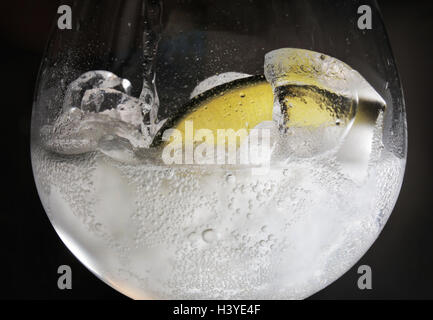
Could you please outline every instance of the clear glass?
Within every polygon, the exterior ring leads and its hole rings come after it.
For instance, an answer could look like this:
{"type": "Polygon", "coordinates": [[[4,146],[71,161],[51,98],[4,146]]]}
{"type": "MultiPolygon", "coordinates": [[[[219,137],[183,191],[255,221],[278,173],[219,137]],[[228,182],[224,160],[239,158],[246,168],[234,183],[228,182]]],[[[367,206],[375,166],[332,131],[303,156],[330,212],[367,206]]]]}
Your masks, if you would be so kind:
{"type": "Polygon", "coordinates": [[[42,63],[34,102],[31,145],[34,175],[41,201],[60,238],[82,263],[105,282],[129,297],[140,299],[299,299],[307,297],[330,284],[355,264],[377,238],[392,210],[401,187],[407,151],[406,120],[402,90],[379,8],[375,1],[254,1],[240,0],[220,1],[178,0],[167,1],[127,0],[82,1],[71,3],[73,17],[72,30],[54,29],[42,63]],[[169,128],[186,129],[186,119],[192,119],[203,128],[227,127],[244,119],[240,114],[246,115],[248,121],[271,127],[272,144],[271,159],[261,174],[256,165],[179,163],[168,164],[160,159],[163,152],[162,131],[169,128]],[[368,5],[372,12],[372,29],[360,30],[357,25],[360,5],[368,5]],[[317,104],[318,115],[299,105],[302,101],[317,104]],[[312,124],[322,116],[333,121],[332,125],[312,124]],[[267,96],[271,97],[270,109],[260,105],[267,96]],[[325,115],[320,103],[330,104],[330,113],[325,115]],[[271,113],[267,116],[258,115],[264,109],[271,113]],[[95,69],[114,73],[92,73],[95,69]],[[342,113],[335,111],[340,102],[342,113]]]}

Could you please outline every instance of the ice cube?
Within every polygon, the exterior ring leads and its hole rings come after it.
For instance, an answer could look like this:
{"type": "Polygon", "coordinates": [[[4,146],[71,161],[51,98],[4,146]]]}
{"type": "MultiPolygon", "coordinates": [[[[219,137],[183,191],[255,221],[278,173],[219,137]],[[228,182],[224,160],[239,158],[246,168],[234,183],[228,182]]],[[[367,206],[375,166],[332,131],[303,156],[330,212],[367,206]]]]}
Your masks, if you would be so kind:
{"type": "Polygon", "coordinates": [[[150,109],[147,104],[140,100],[114,89],[91,89],[86,91],[82,99],[81,106],[81,110],[88,112],[98,112],[104,114],[131,124],[135,126],[140,126],[146,119],[149,115],[150,109]]]}
{"type": "Polygon", "coordinates": [[[115,136],[126,139],[135,148],[144,148],[148,147],[146,140],[137,126],[122,120],[116,110],[109,110],[99,113],[87,113],[77,108],[73,108],[67,112],[60,115],[60,116],[52,126],[45,126],[41,132],[43,141],[46,147],[51,151],[62,154],[80,154],[97,150],[100,140],[106,136],[115,136]]]}
{"type": "Polygon", "coordinates": [[[356,88],[353,87],[359,74],[341,61],[323,54],[301,49],[284,48],[269,52],[265,56],[265,78],[271,83],[274,95],[273,120],[278,124],[282,137],[282,142],[287,146],[281,146],[280,150],[286,149],[291,156],[302,157],[310,157],[336,148],[343,139],[351,127],[356,113],[357,103],[356,88]]]}
{"type": "Polygon", "coordinates": [[[138,163],[139,159],[136,154],[133,147],[128,139],[110,135],[106,135],[99,140],[98,145],[98,150],[111,158],[121,162],[128,163],[138,163]]]}
{"type": "Polygon", "coordinates": [[[382,115],[386,107],[386,102],[365,79],[360,78],[357,86],[358,104],[358,110],[352,127],[339,148],[337,156],[342,172],[356,183],[362,183],[367,176],[369,163],[370,163],[373,149],[373,142],[375,138],[381,137],[382,123],[383,119],[382,115]]]}
{"type": "Polygon", "coordinates": [[[78,78],[69,84],[66,91],[63,106],[63,112],[65,112],[71,108],[75,107],[80,108],[83,96],[87,90],[97,88],[109,88],[114,89],[129,95],[131,91],[131,83],[127,79],[123,79],[112,73],[108,71],[98,70],[96,71],[90,71],[83,74],[78,78]]]}
{"type": "Polygon", "coordinates": [[[68,87],[63,106],[63,111],[53,125],[46,126],[42,129],[41,133],[44,144],[51,151],[62,154],[79,154],[98,150],[119,161],[132,162],[136,161],[135,152],[140,149],[149,148],[156,134],[166,120],[156,121],[156,112],[153,107],[158,104],[157,97],[150,90],[152,101],[146,101],[149,99],[138,99],[129,95],[131,87],[129,80],[119,78],[109,71],[89,71],[71,83],[68,87]]]}
{"type": "Polygon", "coordinates": [[[273,155],[281,160],[290,156],[303,157],[312,157],[327,151],[334,151],[342,172],[354,181],[362,181],[367,175],[369,161],[371,156],[374,133],[378,125],[379,117],[386,106],[386,102],[364,78],[356,71],[346,64],[332,57],[316,52],[300,49],[284,48],[269,52],[265,57],[265,74],[267,81],[271,83],[274,93],[273,121],[279,125],[280,133],[273,155]]]}
{"type": "Polygon", "coordinates": [[[72,108],[67,112],[62,113],[57,119],[53,125],[47,125],[42,128],[41,133],[42,142],[47,149],[53,152],[63,154],[71,155],[84,153],[96,150],[97,143],[91,137],[85,135],[78,129],[81,121],[85,115],[79,108],[72,108]]]}

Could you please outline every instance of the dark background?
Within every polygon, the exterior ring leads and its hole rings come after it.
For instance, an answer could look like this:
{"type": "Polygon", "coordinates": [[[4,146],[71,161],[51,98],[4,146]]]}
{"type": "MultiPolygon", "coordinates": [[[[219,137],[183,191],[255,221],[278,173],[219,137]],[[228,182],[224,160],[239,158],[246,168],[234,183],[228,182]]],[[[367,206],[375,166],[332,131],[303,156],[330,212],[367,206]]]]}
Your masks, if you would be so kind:
{"type": "MultiPolygon", "coordinates": [[[[93,275],[73,256],[60,240],[50,223],[39,200],[33,179],[29,152],[31,111],[34,87],[45,44],[49,35],[50,27],[57,10],[58,1],[47,1],[16,0],[0,2],[0,44],[0,76],[2,93],[0,97],[0,123],[3,165],[1,174],[4,199],[1,203],[3,208],[0,214],[0,264],[2,279],[0,287],[0,298],[37,299],[105,298],[126,299],[93,275]],[[73,289],[62,291],[57,288],[57,267],[63,264],[71,266],[73,273],[73,289]]],[[[409,138],[409,155],[403,187],[394,211],[379,238],[357,265],[331,285],[315,295],[310,299],[433,299],[433,220],[431,199],[432,193],[432,131],[433,33],[433,1],[379,1],[403,85],[407,110],[409,138]],[[371,265],[373,272],[373,289],[361,291],[357,287],[357,267],[362,264],[371,265]]]]}

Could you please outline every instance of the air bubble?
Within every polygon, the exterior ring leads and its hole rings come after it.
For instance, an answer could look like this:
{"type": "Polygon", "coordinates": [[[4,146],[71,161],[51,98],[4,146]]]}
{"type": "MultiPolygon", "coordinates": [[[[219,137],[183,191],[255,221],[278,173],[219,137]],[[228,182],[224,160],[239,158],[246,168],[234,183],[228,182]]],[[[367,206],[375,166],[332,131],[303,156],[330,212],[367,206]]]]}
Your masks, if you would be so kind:
{"type": "Polygon", "coordinates": [[[227,174],[226,178],[226,182],[230,184],[234,184],[236,181],[236,177],[232,174],[227,174]]]}
{"type": "Polygon", "coordinates": [[[216,232],[212,229],[206,229],[206,230],[202,232],[202,237],[205,242],[210,243],[215,241],[217,237],[216,232]]]}

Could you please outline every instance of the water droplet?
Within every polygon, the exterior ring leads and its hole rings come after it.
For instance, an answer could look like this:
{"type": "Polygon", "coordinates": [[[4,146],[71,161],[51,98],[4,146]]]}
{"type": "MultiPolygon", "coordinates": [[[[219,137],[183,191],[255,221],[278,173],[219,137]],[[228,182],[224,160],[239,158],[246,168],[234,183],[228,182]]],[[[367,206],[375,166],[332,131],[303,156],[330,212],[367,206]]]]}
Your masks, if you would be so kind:
{"type": "Polygon", "coordinates": [[[196,238],[196,234],[195,232],[191,232],[187,237],[189,241],[194,241],[196,238]]]}
{"type": "Polygon", "coordinates": [[[226,179],[227,183],[234,184],[236,181],[236,177],[232,174],[227,174],[226,179]]]}
{"type": "Polygon", "coordinates": [[[212,229],[207,229],[202,232],[202,237],[205,242],[210,243],[216,240],[217,236],[214,230],[212,229]]]}

